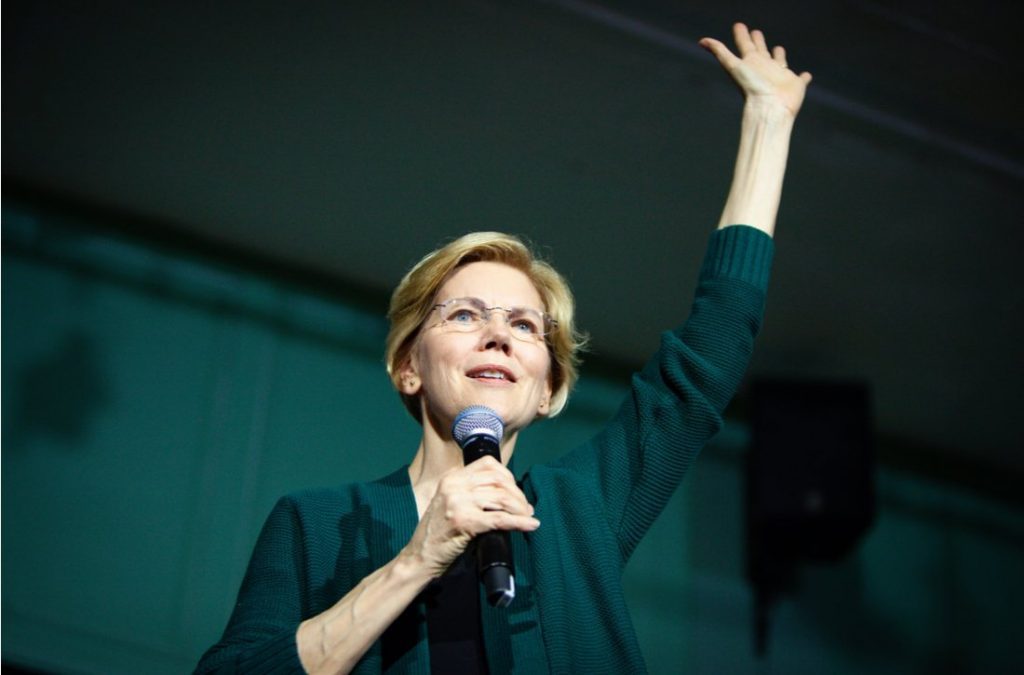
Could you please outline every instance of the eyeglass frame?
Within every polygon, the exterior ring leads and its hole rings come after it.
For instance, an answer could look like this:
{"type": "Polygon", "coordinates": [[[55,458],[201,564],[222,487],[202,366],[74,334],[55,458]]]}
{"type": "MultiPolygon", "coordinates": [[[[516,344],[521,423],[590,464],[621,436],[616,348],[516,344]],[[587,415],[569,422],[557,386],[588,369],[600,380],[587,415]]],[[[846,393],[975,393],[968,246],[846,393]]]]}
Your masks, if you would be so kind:
{"type": "Polygon", "coordinates": [[[468,333],[475,332],[482,329],[491,319],[492,313],[496,310],[501,310],[504,314],[506,326],[510,327],[510,333],[518,340],[529,343],[538,343],[545,342],[547,338],[558,329],[558,321],[545,312],[529,307],[510,307],[494,306],[488,307],[482,299],[474,297],[459,297],[450,299],[432,306],[431,311],[438,310],[441,322],[434,326],[457,325],[449,319],[444,318],[442,310],[447,306],[463,301],[469,301],[472,306],[481,313],[480,320],[472,323],[470,329],[466,330],[455,329],[468,333]],[[545,332],[537,333],[524,333],[511,329],[513,318],[513,312],[523,312],[534,313],[541,318],[540,328],[545,332]]]}

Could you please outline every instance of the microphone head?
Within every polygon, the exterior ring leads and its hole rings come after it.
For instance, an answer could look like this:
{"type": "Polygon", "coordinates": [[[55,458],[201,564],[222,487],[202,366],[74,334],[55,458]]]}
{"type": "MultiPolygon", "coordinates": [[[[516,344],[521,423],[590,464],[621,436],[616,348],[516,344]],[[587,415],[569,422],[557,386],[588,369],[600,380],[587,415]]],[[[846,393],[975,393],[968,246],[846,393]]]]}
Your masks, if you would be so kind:
{"type": "Polygon", "coordinates": [[[484,406],[471,406],[462,410],[456,417],[453,424],[452,433],[453,438],[460,446],[464,446],[465,442],[474,437],[482,435],[490,437],[498,444],[502,440],[504,428],[504,423],[498,414],[493,410],[484,406]]]}

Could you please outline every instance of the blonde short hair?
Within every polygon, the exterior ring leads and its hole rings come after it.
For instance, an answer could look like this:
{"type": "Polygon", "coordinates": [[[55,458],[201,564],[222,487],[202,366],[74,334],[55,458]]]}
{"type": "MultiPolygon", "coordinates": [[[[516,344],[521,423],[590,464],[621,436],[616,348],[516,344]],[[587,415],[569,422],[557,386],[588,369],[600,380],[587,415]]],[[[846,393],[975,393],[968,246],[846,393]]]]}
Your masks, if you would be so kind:
{"type": "MultiPolygon", "coordinates": [[[[536,256],[525,243],[516,236],[494,232],[478,232],[465,235],[428,254],[407,273],[392,294],[388,315],[390,326],[386,342],[385,360],[392,383],[400,391],[400,376],[423,324],[436,303],[435,295],[455,270],[474,262],[498,262],[519,270],[529,277],[544,302],[543,310],[557,322],[557,327],[546,338],[551,361],[552,396],[548,416],[555,416],[565,407],[570,393],[578,377],[579,355],[586,343],[587,337],[576,330],[574,320],[574,298],[566,281],[553,267],[536,256]]],[[[422,423],[419,398],[401,393],[403,402],[411,414],[422,423]]]]}

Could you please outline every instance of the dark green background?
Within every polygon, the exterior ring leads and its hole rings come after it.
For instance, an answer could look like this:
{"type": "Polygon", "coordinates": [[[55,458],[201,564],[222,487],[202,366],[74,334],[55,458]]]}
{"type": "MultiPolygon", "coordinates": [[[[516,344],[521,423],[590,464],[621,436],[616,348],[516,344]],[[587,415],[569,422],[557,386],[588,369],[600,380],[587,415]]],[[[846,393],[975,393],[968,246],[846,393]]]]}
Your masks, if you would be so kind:
{"type": "MultiPolygon", "coordinates": [[[[224,626],[258,528],[277,496],[293,489],[377,477],[412,457],[419,429],[403,410],[382,368],[383,298],[322,291],[212,255],[120,236],[97,214],[78,216],[36,205],[8,202],[3,214],[2,318],[3,322],[3,661],[63,673],[186,673],[224,626]]],[[[838,566],[804,569],[801,588],[775,611],[769,657],[761,664],[753,658],[751,600],[743,574],[741,460],[749,439],[742,420],[732,419],[671,502],[627,568],[627,590],[641,642],[652,672],[809,673],[1005,672],[1019,662],[1012,639],[1024,600],[1021,509],[953,485],[882,467],[878,477],[880,512],[876,525],[854,555],[838,566]]],[[[608,376],[596,356],[564,416],[529,430],[519,443],[518,471],[559,452],[590,433],[614,410],[626,376],[608,376]]]]}

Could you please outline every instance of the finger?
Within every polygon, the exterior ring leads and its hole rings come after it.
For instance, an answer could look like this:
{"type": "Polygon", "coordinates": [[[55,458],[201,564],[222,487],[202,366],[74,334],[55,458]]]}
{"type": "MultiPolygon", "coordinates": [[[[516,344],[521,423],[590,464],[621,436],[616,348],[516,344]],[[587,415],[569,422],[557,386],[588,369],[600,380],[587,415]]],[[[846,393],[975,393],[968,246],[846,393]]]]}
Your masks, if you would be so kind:
{"type": "MultiPolygon", "coordinates": [[[[501,486],[511,488],[516,488],[515,478],[511,471],[502,465],[495,463],[490,465],[482,465],[478,467],[474,467],[467,477],[467,483],[470,488],[475,488],[488,485],[501,486]]],[[[479,460],[473,464],[480,464],[479,460]]]]}
{"type": "Polygon", "coordinates": [[[811,82],[813,78],[811,73],[804,71],[799,75],[800,79],[804,82],[805,86],[811,82]]]}
{"type": "Polygon", "coordinates": [[[787,59],[786,55],[786,51],[784,47],[780,45],[773,47],[772,53],[774,60],[782,66],[784,67],[788,67],[787,59]]]}
{"type": "Polygon", "coordinates": [[[456,475],[466,484],[471,486],[494,479],[494,477],[508,471],[500,462],[489,456],[485,456],[470,463],[464,466],[453,470],[456,475]]]}
{"type": "Polygon", "coordinates": [[[739,63],[738,57],[731,52],[725,44],[713,38],[704,38],[699,41],[700,46],[701,46],[715,56],[722,66],[729,70],[739,63]]]}
{"type": "Polygon", "coordinates": [[[534,509],[521,492],[517,491],[513,492],[508,490],[497,488],[481,488],[473,492],[472,497],[473,502],[479,509],[489,511],[500,510],[517,515],[533,515],[534,509]]]}
{"type": "Polygon", "coordinates": [[[505,467],[502,463],[494,457],[490,455],[485,455],[466,465],[465,468],[471,471],[476,471],[500,467],[505,467]]]}
{"type": "Polygon", "coordinates": [[[445,515],[446,525],[443,529],[446,541],[461,541],[463,537],[475,537],[482,533],[496,529],[505,530],[522,530],[531,531],[539,527],[539,522],[532,514],[518,513],[513,513],[501,508],[496,508],[488,510],[479,508],[470,500],[464,500],[453,506],[445,515]]]}
{"type": "Polygon", "coordinates": [[[540,527],[540,520],[530,516],[515,515],[500,511],[488,512],[488,519],[489,529],[506,530],[513,530],[529,532],[536,530],[540,527]]]}
{"type": "MultiPolygon", "coordinates": [[[[494,499],[496,494],[501,497],[500,508],[514,512],[531,514],[534,508],[529,502],[510,471],[502,465],[496,463],[489,467],[481,467],[468,475],[465,482],[446,486],[446,493],[451,498],[464,492],[472,495],[476,503],[483,505],[485,499],[494,499]]],[[[489,508],[493,508],[493,502],[487,502],[489,508]]]]}
{"type": "Polygon", "coordinates": [[[763,32],[756,29],[751,31],[751,39],[757,51],[766,55],[768,55],[769,51],[763,32]]]}
{"type": "Polygon", "coordinates": [[[503,463],[491,456],[484,456],[474,461],[465,467],[468,473],[473,474],[492,474],[492,473],[505,475],[512,477],[512,473],[503,463]]]}
{"type": "Polygon", "coordinates": [[[734,40],[738,52],[741,57],[756,50],[756,46],[754,43],[750,32],[746,25],[740,22],[736,22],[733,27],[734,40]]]}

